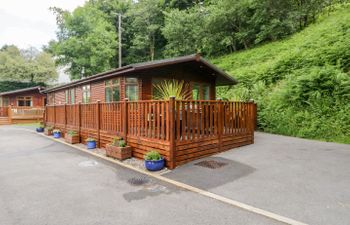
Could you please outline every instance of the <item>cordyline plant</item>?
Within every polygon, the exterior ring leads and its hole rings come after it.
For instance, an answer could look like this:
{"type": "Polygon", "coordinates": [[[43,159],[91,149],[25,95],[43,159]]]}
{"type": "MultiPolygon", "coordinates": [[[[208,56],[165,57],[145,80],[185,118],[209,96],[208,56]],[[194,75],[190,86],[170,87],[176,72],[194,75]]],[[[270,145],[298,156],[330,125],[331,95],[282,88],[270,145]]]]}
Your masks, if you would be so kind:
{"type": "Polygon", "coordinates": [[[174,96],[176,100],[183,100],[187,99],[187,96],[188,84],[183,81],[173,80],[163,80],[162,82],[153,85],[154,87],[157,91],[155,96],[155,99],[162,100],[167,100],[171,97],[174,96]]]}

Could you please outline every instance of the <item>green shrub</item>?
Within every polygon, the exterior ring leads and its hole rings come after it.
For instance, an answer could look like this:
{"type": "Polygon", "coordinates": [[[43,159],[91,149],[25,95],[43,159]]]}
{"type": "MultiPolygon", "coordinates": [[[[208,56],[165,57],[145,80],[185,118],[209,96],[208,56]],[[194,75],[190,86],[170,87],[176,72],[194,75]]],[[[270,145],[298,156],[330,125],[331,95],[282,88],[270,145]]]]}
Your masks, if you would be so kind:
{"type": "Polygon", "coordinates": [[[147,152],[144,157],[145,160],[149,160],[156,161],[161,159],[161,156],[159,152],[157,151],[154,150],[147,152]]]}
{"type": "Polygon", "coordinates": [[[77,132],[73,130],[70,130],[66,133],[70,136],[75,136],[79,134],[77,132]]]}
{"type": "Polygon", "coordinates": [[[119,144],[119,147],[126,147],[127,146],[125,141],[124,140],[120,140],[118,144],[119,144]]]}

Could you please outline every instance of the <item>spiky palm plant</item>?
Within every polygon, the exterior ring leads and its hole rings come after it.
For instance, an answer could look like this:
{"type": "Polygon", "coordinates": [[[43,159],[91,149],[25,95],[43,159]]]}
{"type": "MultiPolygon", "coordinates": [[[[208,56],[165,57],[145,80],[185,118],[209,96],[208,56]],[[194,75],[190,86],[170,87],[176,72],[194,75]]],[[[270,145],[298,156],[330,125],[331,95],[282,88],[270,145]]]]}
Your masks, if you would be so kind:
{"type": "Polygon", "coordinates": [[[154,98],[158,100],[167,100],[171,97],[174,96],[176,100],[182,100],[187,99],[188,95],[187,97],[188,84],[183,81],[173,80],[164,80],[159,83],[153,85],[156,90],[156,92],[154,98]]]}

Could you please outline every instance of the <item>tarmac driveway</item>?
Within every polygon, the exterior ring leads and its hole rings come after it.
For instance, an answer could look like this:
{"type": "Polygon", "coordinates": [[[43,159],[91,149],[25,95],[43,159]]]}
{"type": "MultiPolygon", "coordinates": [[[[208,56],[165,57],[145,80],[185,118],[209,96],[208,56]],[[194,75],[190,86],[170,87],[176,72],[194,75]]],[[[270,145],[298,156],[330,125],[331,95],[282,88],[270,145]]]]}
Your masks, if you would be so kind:
{"type": "Polygon", "coordinates": [[[53,141],[25,130],[13,129],[13,126],[1,126],[0,131],[0,225],[51,225],[56,224],[69,225],[144,224],[216,224],[278,224],[277,222],[255,214],[176,187],[124,168],[95,158],[65,145],[53,141]]]}
{"type": "Polygon", "coordinates": [[[238,201],[307,223],[314,224],[350,224],[350,145],[321,142],[256,132],[255,144],[239,148],[193,162],[178,168],[165,176],[169,178],[183,182],[238,201]],[[194,165],[205,160],[211,160],[227,164],[219,168],[215,169],[194,165]]]}

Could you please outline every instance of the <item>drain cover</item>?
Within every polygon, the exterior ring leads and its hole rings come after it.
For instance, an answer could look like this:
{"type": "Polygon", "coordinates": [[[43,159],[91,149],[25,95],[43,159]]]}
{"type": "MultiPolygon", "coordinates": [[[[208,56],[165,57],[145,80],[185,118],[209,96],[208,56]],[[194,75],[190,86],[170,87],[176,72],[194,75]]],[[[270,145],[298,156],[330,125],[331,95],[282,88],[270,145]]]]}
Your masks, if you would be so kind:
{"type": "Polygon", "coordinates": [[[130,179],[129,178],[128,183],[131,185],[136,186],[140,186],[148,183],[149,181],[149,179],[145,177],[134,177],[130,179]]]}
{"type": "Polygon", "coordinates": [[[213,160],[206,160],[199,162],[193,165],[195,165],[200,166],[212,169],[217,169],[226,165],[228,164],[226,163],[220,162],[213,160]]]}

